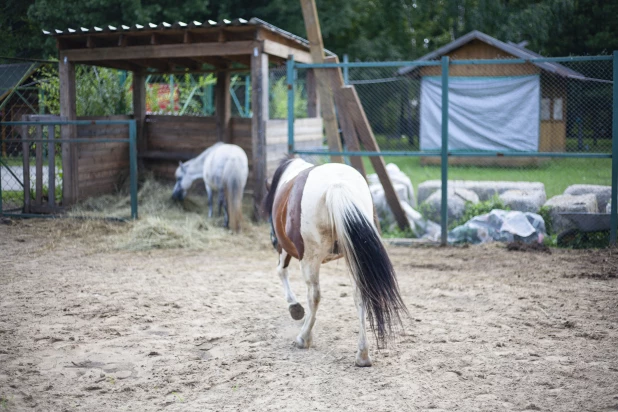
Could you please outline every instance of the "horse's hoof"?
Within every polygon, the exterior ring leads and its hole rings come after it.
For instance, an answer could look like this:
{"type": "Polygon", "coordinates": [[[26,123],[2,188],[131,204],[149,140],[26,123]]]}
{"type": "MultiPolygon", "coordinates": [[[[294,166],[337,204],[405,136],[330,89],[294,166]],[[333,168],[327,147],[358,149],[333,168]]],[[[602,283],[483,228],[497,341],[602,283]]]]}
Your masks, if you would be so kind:
{"type": "Polygon", "coordinates": [[[291,317],[295,320],[299,320],[303,319],[304,315],[304,309],[301,304],[297,303],[296,303],[289,306],[289,311],[291,315],[291,317]]]}
{"type": "Polygon", "coordinates": [[[311,340],[306,340],[299,336],[298,336],[295,341],[294,343],[297,348],[302,349],[307,349],[309,348],[311,344],[311,340]]]}
{"type": "Polygon", "coordinates": [[[371,367],[372,363],[371,359],[367,353],[363,357],[360,353],[356,355],[355,365],[358,367],[371,367]]]}

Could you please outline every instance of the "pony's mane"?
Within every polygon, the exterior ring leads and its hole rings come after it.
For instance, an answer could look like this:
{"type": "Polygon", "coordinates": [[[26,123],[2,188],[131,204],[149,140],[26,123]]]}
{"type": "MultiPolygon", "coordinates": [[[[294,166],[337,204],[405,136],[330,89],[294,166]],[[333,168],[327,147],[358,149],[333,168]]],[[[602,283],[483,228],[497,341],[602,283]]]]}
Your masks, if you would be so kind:
{"type": "Polygon", "coordinates": [[[297,158],[294,157],[287,157],[282,159],[278,167],[275,172],[271,183],[270,188],[264,200],[263,206],[263,210],[270,216],[271,214],[277,188],[282,175],[290,164],[297,158]]]}

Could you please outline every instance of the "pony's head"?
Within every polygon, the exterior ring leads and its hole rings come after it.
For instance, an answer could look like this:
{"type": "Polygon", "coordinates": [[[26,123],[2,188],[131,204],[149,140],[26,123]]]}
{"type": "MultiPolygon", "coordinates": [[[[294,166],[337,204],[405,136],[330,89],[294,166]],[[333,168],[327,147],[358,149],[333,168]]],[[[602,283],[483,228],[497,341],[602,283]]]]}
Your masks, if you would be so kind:
{"type": "Polygon", "coordinates": [[[187,191],[190,187],[192,183],[192,179],[189,178],[187,174],[187,166],[181,162],[179,162],[179,167],[175,170],[176,183],[172,195],[172,199],[182,201],[186,197],[187,191]]]}

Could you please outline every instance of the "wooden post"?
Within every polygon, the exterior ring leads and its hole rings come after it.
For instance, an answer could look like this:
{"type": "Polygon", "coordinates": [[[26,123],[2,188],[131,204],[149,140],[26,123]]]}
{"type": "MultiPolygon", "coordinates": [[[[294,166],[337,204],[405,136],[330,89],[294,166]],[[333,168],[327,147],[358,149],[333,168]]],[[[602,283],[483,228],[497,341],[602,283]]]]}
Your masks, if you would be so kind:
{"type": "MultiPolygon", "coordinates": [[[[347,150],[352,151],[360,151],[360,146],[357,133],[352,119],[350,118],[349,113],[345,108],[346,102],[341,94],[341,90],[344,86],[344,82],[340,68],[324,69],[328,71],[331,78],[331,86],[334,91],[335,102],[338,109],[337,114],[346,146],[347,150]]],[[[357,156],[350,156],[350,161],[353,167],[362,174],[365,179],[367,179],[363,162],[361,157],[357,156]]],[[[325,62],[330,63],[338,63],[338,57],[326,57],[325,62]]]]}
{"type": "Polygon", "coordinates": [[[35,168],[36,172],[35,179],[35,206],[42,206],[43,182],[43,151],[42,132],[42,126],[38,124],[35,128],[36,132],[35,137],[38,141],[35,142],[35,168]]]}
{"type": "Polygon", "coordinates": [[[22,146],[23,168],[23,175],[22,180],[24,191],[24,204],[23,213],[30,213],[31,200],[30,181],[30,143],[28,140],[30,139],[28,127],[27,125],[21,126],[22,134],[22,146]]]}
{"type": "Polygon", "coordinates": [[[266,172],[266,124],[269,117],[268,84],[268,55],[264,53],[257,47],[255,47],[251,56],[252,111],[252,167],[254,202],[254,218],[257,222],[263,218],[263,214],[261,208],[261,204],[264,196],[266,172]]]}
{"type": "MultiPolygon", "coordinates": [[[[61,54],[59,64],[60,96],[60,115],[70,121],[76,119],[76,99],[75,76],[75,64],[61,54]]],[[[77,153],[76,144],[64,142],[62,146],[63,180],[63,206],[67,206],[75,203],[77,199],[77,185],[78,179],[77,172],[77,153]]],[[[62,139],[71,139],[77,137],[77,129],[75,125],[66,125],[61,127],[61,135],[62,139]]]]}
{"type": "Polygon", "coordinates": [[[145,152],[147,149],[147,140],[145,130],[146,104],[146,89],[144,73],[138,72],[133,72],[133,106],[134,118],[136,122],[136,139],[138,152],[145,152]]]}
{"type": "Polygon", "coordinates": [[[217,72],[217,82],[215,88],[215,111],[217,130],[217,134],[218,140],[227,143],[231,143],[231,132],[230,128],[231,112],[230,78],[232,74],[228,71],[217,72]]]}
{"type": "MultiPolygon", "coordinates": [[[[339,132],[333,98],[333,92],[330,86],[330,80],[327,72],[323,69],[315,70],[320,100],[323,120],[330,152],[331,151],[338,152],[342,151],[341,143],[339,137],[339,132]]],[[[302,11],[310,47],[311,56],[314,63],[324,63],[324,49],[315,1],[313,0],[301,0],[302,11]]],[[[331,161],[343,163],[343,156],[331,156],[331,161]]]]}
{"type": "MultiPolygon", "coordinates": [[[[340,111],[345,110],[348,114],[350,120],[353,124],[360,140],[368,151],[380,152],[378,146],[355,89],[349,85],[340,89],[341,101],[340,111]]],[[[409,222],[397,196],[391,181],[386,170],[384,161],[381,156],[371,156],[370,160],[383,187],[386,199],[394,215],[400,229],[403,230],[409,227],[409,222]]]]}
{"type": "Polygon", "coordinates": [[[319,97],[317,91],[317,87],[314,69],[308,69],[306,75],[306,80],[307,106],[307,116],[310,118],[314,118],[319,117],[320,110],[320,106],[319,97]]]}

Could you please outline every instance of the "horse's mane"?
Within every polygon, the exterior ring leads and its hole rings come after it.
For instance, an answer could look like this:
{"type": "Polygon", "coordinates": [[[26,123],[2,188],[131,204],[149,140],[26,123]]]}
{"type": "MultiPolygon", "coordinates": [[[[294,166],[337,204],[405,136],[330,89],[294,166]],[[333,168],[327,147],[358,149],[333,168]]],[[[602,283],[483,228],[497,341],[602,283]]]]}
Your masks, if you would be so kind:
{"type": "Polygon", "coordinates": [[[263,210],[269,215],[271,214],[277,188],[282,175],[285,171],[291,162],[297,158],[294,157],[287,157],[282,159],[280,163],[273,176],[270,188],[264,200],[263,205],[263,210]]]}

